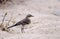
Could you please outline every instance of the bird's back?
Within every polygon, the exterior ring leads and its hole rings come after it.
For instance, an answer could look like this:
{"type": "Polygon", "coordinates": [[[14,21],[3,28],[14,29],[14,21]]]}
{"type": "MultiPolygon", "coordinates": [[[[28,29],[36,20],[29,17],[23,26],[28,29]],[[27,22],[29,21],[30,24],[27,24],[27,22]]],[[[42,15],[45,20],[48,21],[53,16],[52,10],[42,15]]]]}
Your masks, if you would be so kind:
{"type": "Polygon", "coordinates": [[[29,24],[30,23],[30,19],[26,18],[22,20],[19,22],[23,25],[29,24]]]}

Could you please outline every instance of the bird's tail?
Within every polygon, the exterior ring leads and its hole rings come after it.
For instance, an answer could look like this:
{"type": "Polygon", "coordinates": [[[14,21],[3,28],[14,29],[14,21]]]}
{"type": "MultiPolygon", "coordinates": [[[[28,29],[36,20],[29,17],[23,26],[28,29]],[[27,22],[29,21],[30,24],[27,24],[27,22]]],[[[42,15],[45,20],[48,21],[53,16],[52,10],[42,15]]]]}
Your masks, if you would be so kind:
{"type": "Polygon", "coordinates": [[[17,25],[14,25],[7,27],[7,29],[11,28],[16,26],[17,25]]]}
{"type": "Polygon", "coordinates": [[[14,25],[7,27],[7,29],[20,25],[20,22],[19,22],[14,25]]]}

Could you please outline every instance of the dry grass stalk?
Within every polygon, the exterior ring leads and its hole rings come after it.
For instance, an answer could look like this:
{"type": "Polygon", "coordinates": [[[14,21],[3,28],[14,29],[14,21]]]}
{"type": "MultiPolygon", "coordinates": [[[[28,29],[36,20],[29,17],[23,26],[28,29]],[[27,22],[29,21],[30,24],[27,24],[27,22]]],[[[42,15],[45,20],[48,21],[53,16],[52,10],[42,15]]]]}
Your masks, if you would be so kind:
{"type": "Polygon", "coordinates": [[[6,28],[8,27],[10,22],[11,22],[12,16],[11,17],[7,23],[6,23],[5,27],[5,31],[9,32],[9,29],[6,28]]]}
{"type": "Polygon", "coordinates": [[[11,23],[12,15],[11,17],[7,24],[6,23],[6,27],[9,26],[10,21],[11,23]]]}
{"type": "Polygon", "coordinates": [[[6,12],[2,20],[2,24],[1,22],[0,27],[1,27],[5,26],[3,25],[5,18],[7,14],[6,12]]]}

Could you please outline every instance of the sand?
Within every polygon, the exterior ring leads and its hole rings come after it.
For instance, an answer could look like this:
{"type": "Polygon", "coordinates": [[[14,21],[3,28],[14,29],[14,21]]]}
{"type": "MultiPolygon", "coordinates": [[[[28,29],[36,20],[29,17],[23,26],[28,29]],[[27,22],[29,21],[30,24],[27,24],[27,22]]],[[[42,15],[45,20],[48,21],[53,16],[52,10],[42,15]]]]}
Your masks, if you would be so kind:
{"type": "Polygon", "coordinates": [[[2,21],[2,19],[4,15],[6,12],[8,13],[5,19],[5,17],[4,26],[8,21],[11,18],[11,22],[9,23],[9,26],[10,26],[18,22],[19,21],[26,17],[25,17],[27,14],[32,14],[34,17],[31,18],[31,20],[32,21],[31,24],[28,25],[26,25],[25,30],[24,30],[25,32],[24,33],[21,33],[20,29],[21,27],[19,26],[11,28],[9,32],[3,31],[0,30],[0,39],[60,39],[60,15],[59,12],[60,12],[60,1],[59,0],[14,0],[14,1],[12,0],[12,2],[8,2],[5,5],[3,5],[0,7],[0,21],[2,21]],[[12,18],[11,17],[12,17],[12,18]]]}

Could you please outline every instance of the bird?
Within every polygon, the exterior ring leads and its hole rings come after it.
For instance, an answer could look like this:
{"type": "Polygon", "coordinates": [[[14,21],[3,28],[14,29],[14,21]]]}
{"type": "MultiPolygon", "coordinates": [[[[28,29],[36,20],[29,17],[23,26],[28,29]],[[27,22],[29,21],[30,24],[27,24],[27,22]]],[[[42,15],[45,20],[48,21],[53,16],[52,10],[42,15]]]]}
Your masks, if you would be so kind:
{"type": "Polygon", "coordinates": [[[24,32],[24,28],[26,24],[27,25],[31,23],[31,20],[28,18],[33,17],[35,17],[33,15],[29,14],[24,18],[24,19],[11,26],[7,27],[7,29],[20,25],[22,25],[21,30],[22,34],[24,32]]]}

